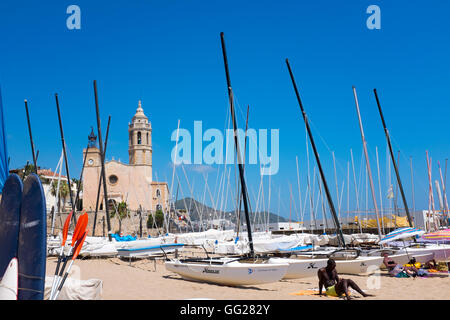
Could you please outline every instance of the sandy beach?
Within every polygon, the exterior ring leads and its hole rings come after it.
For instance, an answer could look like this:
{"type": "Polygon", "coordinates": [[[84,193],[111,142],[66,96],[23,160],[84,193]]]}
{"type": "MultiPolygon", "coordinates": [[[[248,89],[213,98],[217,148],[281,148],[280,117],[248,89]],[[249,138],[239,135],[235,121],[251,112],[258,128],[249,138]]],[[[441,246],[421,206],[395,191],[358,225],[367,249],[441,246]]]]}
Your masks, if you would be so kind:
{"type": "MultiPolygon", "coordinates": [[[[103,281],[102,300],[176,300],[191,299],[248,300],[333,300],[338,298],[322,297],[311,295],[293,295],[298,292],[318,288],[318,282],[316,277],[280,281],[275,283],[254,286],[238,287],[231,287],[184,280],[177,274],[167,271],[162,260],[151,260],[143,259],[130,262],[115,258],[95,259],[77,259],[74,264],[79,267],[81,280],[98,279],[103,281]]],[[[341,277],[353,279],[363,290],[375,296],[364,298],[355,292],[352,297],[358,300],[450,300],[450,276],[419,278],[391,278],[386,271],[382,271],[378,274],[370,276],[340,275],[341,277]]],[[[48,257],[47,262],[47,275],[52,276],[56,267],[56,257],[48,257]]]]}

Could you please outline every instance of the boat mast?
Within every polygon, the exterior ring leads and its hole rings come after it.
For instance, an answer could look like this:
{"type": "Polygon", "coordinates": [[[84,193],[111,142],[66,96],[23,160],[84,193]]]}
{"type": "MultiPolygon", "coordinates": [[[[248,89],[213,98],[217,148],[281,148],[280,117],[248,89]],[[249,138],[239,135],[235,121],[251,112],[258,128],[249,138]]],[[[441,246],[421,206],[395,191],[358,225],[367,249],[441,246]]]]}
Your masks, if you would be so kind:
{"type": "MultiPolygon", "coordinates": [[[[429,214],[432,218],[435,228],[437,231],[437,227],[435,215],[435,208],[433,191],[432,182],[432,178],[431,171],[432,173],[431,159],[428,155],[428,151],[426,151],[427,161],[428,174],[429,186],[429,214]]],[[[430,223],[430,227],[431,229],[431,225],[430,223]]]]}
{"type": "Polygon", "coordinates": [[[381,181],[380,170],[378,153],[378,149],[376,146],[376,157],[377,163],[378,181],[379,190],[380,202],[380,207],[381,221],[381,225],[383,233],[385,232],[384,220],[383,207],[382,195],[381,186],[381,181]]]}
{"type": "Polygon", "coordinates": [[[164,217],[165,222],[166,226],[166,230],[167,234],[169,232],[168,223],[169,222],[172,209],[173,207],[174,212],[174,216],[172,217],[175,217],[176,207],[175,209],[175,204],[173,201],[173,189],[175,173],[177,154],[178,147],[179,131],[180,123],[180,119],[178,119],[177,131],[176,136],[176,141],[174,157],[173,166],[172,179],[170,191],[170,195],[171,203],[169,211],[169,217],[164,217]]]}
{"type": "Polygon", "coordinates": [[[34,173],[37,174],[37,159],[34,148],[34,144],[32,134],[30,119],[27,101],[26,99],[24,100],[25,106],[27,119],[29,134],[31,147],[33,160],[34,166],[34,173]]]}
{"type": "Polygon", "coordinates": [[[373,202],[376,215],[378,232],[380,240],[381,240],[382,232],[381,233],[378,205],[376,199],[374,184],[373,182],[371,169],[369,160],[367,148],[367,144],[365,138],[362,122],[360,112],[359,105],[356,92],[356,89],[353,85],[353,91],[358,118],[363,146],[365,156],[366,160],[366,165],[368,177],[370,182],[370,186],[372,195],[373,202]]]}
{"type": "MultiPolygon", "coordinates": [[[[99,204],[99,199],[101,190],[102,182],[102,174],[100,174],[99,182],[98,186],[96,202],[96,207],[94,217],[94,221],[93,225],[92,236],[95,236],[95,232],[97,216],[98,212],[99,204]]],[[[109,116],[108,121],[105,139],[103,152],[106,153],[108,139],[111,116],[109,116]]]]}
{"type": "Polygon", "coordinates": [[[373,89],[377,104],[381,119],[385,133],[389,150],[396,175],[397,180],[400,190],[403,202],[410,227],[413,227],[413,223],[411,218],[403,188],[400,177],[396,162],[393,155],[392,146],[390,140],[389,132],[386,126],[386,125],[379,100],[376,89],[373,89]]]}
{"type": "Polygon", "coordinates": [[[447,199],[445,183],[443,177],[441,168],[440,163],[438,160],[438,165],[439,169],[441,182],[443,190],[442,189],[443,194],[443,198],[445,211],[443,213],[444,216],[448,216],[449,212],[448,204],[447,199]]]}
{"type": "Polygon", "coordinates": [[[96,110],[97,124],[99,144],[100,151],[101,157],[101,164],[102,168],[101,172],[103,184],[104,197],[105,205],[105,213],[107,222],[108,234],[109,241],[112,241],[112,235],[110,219],[108,207],[108,199],[106,182],[105,161],[105,154],[103,150],[103,143],[101,133],[101,125],[99,109],[98,103],[97,84],[95,79],[93,83],[94,87],[95,103],[96,110]]]}
{"type": "MultiPolygon", "coordinates": [[[[238,190],[238,193],[239,201],[237,213],[237,222],[238,220],[237,227],[237,237],[239,237],[240,227],[240,217],[242,200],[242,196],[240,192],[239,191],[239,186],[237,186],[238,190]]],[[[248,138],[247,135],[248,129],[249,109],[249,104],[247,107],[246,126],[245,132],[244,159],[246,159],[247,142],[248,138]]],[[[244,173],[245,171],[245,161],[243,165],[244,169],[244,173]]]]}
{"type": "Polygon", "coordinates": [[[355,190],[356,200],[356,211],[357,215],[358,225],[360,232],[361,234],[362,232],[361,219],[360,215],[359,196],[358,185],[356,180],[356,176],[354,163],[354,159],[352,149],[350,149],[351,160],[352,164],[353,177],[355,190]]]}
{"type": "Polygon", "coordinates": [[[241,187],[243,201],[246,221],[250,252],[250,256],[254,256],[254,251],[252,235],[250,222],[249,215],[248,203],[247,190],[245,181],[243,165],[242,164],[240,151],[238,138],[237,133],[237,126],[234,107],[234,99],[232,90],[227,58],[225,45],[224,34],[225,33],[221,32],[221,42],[227,83],[229,101],[234,130],[235,147],[236,151],[239,171],[241,187]]]}
{"type": "Polygon", "coordinates": [[[73,214],[72,216],[74,224],[74,226],[77,222],[75,209],[75,205],[73,199],[71,184],[71,182],[67,158],[66,146],[64,136],[60,111],[58,96],[59,95],[55,93],[55,98],[58,116],[60,131],[62,144],[65,163],[66,172],[67,176],[70,200],[71,201],[73,214]]]}
{"type": "Polygon", "coordinates": [[[329,205],[335,224],[336,228],[338,231],[340,238],[341,245],[346,248],[344,237],[336,212],[331,196],[321,164],[311,131],[308,121],[306,113],[304,110],[297,87],[290,65],[288,59],[286,59],[287,66],[297,98],[302,114],[314,153],[319,170],[329,205]]]}

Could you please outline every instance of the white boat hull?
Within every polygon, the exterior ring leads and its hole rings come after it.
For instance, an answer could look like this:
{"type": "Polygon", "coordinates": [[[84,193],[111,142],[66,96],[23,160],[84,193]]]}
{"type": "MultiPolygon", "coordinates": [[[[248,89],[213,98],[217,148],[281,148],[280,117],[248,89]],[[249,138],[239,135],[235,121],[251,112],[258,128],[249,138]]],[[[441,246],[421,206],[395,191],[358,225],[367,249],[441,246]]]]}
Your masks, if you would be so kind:
{"type": "Polygon", "coordinates": [[[419,254],[412,254],[408,252],[408,253],[409,254],[405,253],[390,255],[389,258],[391,259],[396,263],[401,265],[408,264],[411,259],[415,258],[416,262],[423,264],[433,259],[434,255],[434,253],[419,254]]]}
{"type": "Polygon", "coordinates": [[[420,255],[432,253],[434,254],[434,259],[437,261],[442,261],[449,260],[450,258],[450,245],[438,245],[430,244],[425,247],[415,248],[414,247],[410,248],[401,249],[401,251],[406,252],[410,255],[420,255]]]}
{"type": "Polygon", "coordinates": [[[13,258],[9,264],[0,282],[0,300],[17,300],[18,288],[18,263],[17,258],[13,258]]]}
{"type": "Polygon", "coordinates": [[[280,258],[270,258],[269,263],[279,264],[282,263],[287,263],[289,266],[286,273],[283,278],[286,279],[294,279],[312,277],[317,276],[318,269],[326,267],[328,259],[302,259],[280,258]]]}
{"type": "Polygon", "coordinates": [[[183,248],[183,244],[178,244],[174,243],[172,244],[162,244],[154,246],[145,247],[131,248],[127,248],[117,249],[117,256],[124,258],[128,257],[131,258],[142,258],[161,255],[165,252],[166,253],[171,253],[178,249],[179,250],[183,248]]]}
{"type": "Polygon", "coordinates": [[[276,282],[282,279],[288,268],[288,264],[253,263],[242,263],[238,261],[234,261],[218,265],[209,263],[208,260],[200,263],[182,262],[176,259],[164,262],[167,270],[178,274],[186,279],[213,283],[217,284],[234,286],[262,284],[276,282]]]}
{"type": "Polygon", "coordinates": [[[352,274],[356,275],[363,274],[368,274],[373,273],[380,269],[382,265],[383,261],[383,257],[364,257],[360,256],[355,259],[349,260],[335,260],[336,264],[336,269],[339,274],[352,274]]]}

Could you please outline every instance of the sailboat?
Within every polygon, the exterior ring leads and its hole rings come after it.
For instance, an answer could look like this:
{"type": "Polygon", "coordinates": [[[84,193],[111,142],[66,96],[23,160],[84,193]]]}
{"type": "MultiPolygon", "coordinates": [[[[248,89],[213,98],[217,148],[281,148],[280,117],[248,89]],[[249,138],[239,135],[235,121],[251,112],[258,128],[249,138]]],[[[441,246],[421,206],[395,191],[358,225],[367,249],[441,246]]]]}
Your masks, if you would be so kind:
{"type": "MultiPolygon", "coordinates": [[[[423,244],[415,242],[409,246],[398,247],[394,248],[399,253],[407,253],[411,255],[425,255],[431,253],[433,253],[435,260],[447,260],[450,256],[450,245],[440,244],[423,244]]],[[[413,228],[413,221],[411,217],[404,192],[396,162],[393,154],[389,131],[388,131],[381,107],[380,101],[378,95],[377,90],[373,89],[374,94],[382,123],[392,161],[396,175],[397,180],[406,213],[410,227],[413,228]]]]}
{"type": "Polygon", "coordinates": [[[176,273],[189,280],[195,280],[209,282],[217,284],[237,286],[261,284],[275,282],[281,280],[286,273],[289,265],[286,263],[269,263],[269,259],[255,256],[252,233],[249,215],[249,208],[247,192],[242,162],[238,139],[237,132],[237,126],[234,109],[234,101],[229,72],[223,31],[221,34],[221,41],[227,84],[229,101],[234,130],[235,146],[236,156],[237,154],[241,190],[244,207],[250,253],[246,256],[234,258],[224,257],[200,259],[196,258],[180,259],[167,259],[165,263],[166,269],[176,273]]]}
{"type": "Polygon", "coordinates": [[[338,273],[353,274],[364,274],[373,272],[382,266],[383,257],[379,256],[372,257],[366,256],[360,256],[360,251],[356,249],[348,249],[346,245],[345,240],[336,212],[318,154],[310,128],[307,115],[304,109],[288,59],[286,59],[286,63],[291,79],[300,109],[303,117],[309,138],[316,160],[323,186],[325,192],[335,225],[338,234],[339,248],[330,248],[326,250],[305,252],[297,255],[295,259],[291,258],[271,258],[270,261],[274,263],[289,263],[289,268],[284,278],[297,278],[308,277],[315,273],[313,269],[318,269],[325,266],[328,259],[333,258],[336,263],[336,269],[338,273]]]}

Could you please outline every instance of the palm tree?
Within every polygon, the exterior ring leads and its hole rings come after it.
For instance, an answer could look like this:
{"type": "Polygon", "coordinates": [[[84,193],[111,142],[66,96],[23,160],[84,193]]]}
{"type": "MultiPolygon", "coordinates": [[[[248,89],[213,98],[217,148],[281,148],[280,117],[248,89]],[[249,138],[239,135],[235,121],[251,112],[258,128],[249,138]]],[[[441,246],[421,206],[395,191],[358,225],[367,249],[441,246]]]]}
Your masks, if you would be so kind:
{"type": "MultiPolygon", "coordinates": [[[[63,200],[63,205],[62,210],[64,213],[65,202],[66,204],[66,198],[68,197],[69,193],[69,189],[68,185],[66,181],[61,180],[60,183],[58,199],[58,206],[59,210],[61,210],[60,201],[63,200]]],[[[56,197],[58,181],[54,180],[51,185],[51,194],[56,197]]]]}

